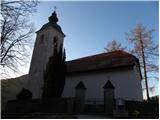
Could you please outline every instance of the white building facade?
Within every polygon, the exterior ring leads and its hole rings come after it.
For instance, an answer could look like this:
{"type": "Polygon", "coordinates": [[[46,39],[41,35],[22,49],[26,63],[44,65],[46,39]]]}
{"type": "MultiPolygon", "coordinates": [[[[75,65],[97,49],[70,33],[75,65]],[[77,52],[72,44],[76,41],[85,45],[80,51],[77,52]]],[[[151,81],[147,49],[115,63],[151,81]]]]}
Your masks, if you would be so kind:
{"type": "Polygon", "coordinates": [[[86,88],[86,100],[93,101],[91,100],[103,101],[104,97],[104,86],[107,82],[109,79],[115,88],[115,99],[120,98],[124,99],[124,100],[143,101],[142,89],[140,76],[138,75],[137,74],[134,68],[135,66],[132,67],[127,67],[114,69],[108,70],[103,70],[88,72],[77,73],[73,74],[67,75],[66,80],[66,82],[62,96],[65,97],[74,97],[76,93],[75,88],[80,81],[82,81],[86,88]]]}

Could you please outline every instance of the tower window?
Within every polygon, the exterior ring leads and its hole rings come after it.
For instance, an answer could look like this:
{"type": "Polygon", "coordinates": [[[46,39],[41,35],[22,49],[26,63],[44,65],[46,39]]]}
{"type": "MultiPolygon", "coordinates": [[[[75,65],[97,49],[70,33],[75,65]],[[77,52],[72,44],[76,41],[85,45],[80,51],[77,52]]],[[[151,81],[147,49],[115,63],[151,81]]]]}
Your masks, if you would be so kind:
{"type": "Polygon", "coordinates": [[[39,44],[42,44],[44,41],[44,35],[41,35],[40,39],[39,44]]]}
{"type": "Polygon", "coordinates": [[[53,39],[53,43],[54,47],[57,47],[58,37],[54,37],[53,39]]]}

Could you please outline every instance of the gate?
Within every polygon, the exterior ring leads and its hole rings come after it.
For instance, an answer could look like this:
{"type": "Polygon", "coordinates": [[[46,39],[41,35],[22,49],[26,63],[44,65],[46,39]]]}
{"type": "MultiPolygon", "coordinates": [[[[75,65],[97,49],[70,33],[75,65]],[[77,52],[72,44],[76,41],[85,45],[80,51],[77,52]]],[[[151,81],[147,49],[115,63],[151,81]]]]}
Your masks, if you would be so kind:
{"type": "Polygon", "coordinates": [[[104,103],[103,99],[95,99],[91,98],[93,99],[87,99],[85,103],[85,112],[89,114],[103,114],[104,112],[104,103]]]}

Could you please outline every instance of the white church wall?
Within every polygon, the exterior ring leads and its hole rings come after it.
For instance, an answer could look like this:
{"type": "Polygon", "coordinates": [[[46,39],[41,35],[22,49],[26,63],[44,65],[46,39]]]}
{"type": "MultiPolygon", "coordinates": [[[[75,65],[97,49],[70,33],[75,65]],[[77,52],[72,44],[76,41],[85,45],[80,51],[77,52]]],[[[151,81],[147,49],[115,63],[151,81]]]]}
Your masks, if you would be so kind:
{"type": "Polygon", "coordinates": [[[123,69],[122,69],[107,71],[89,72],[73,74],[66,77],[66,82],[64,90],[62,96],[65,97],[74,97],[75,95],[75,87],[81,80],[84,83],[87,89],[86,92],[86,99],[103,99],[104,90],[103,87],[107,81],[108,80],[110,80],[114,86],[115,88],[115,98],[122,98],[126,100],[132,100],[141,101],[143,100],[140,79],[137,79],[134,72],[136,72],[131,68],[123,69]]]}
{"type": "MultiPolygon", "coordinates": [[[[139,73],[141,72],[139,68],[135,65],[134,68],[134,72],[136,79],[141,79],[141,75],[139,73]]],[[[137,90],[136,88],[137,92],[139,91],[142,91],[142,81],[138,81],[136,82],[137,90]]],[[[138,94],[139,97],[141,97],[141,94],[138,94]]],[[[143,95],[142,96],[143,98],[143,95]]]]}

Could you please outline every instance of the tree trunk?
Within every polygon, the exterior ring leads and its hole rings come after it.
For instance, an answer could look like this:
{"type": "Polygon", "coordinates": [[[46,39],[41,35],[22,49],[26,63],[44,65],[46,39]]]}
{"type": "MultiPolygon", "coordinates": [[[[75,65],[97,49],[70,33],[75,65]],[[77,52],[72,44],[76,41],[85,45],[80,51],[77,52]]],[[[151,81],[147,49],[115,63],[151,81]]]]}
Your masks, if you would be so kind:
{"type": "Polygon", "coordinates": [[[143,66],[144,73],[144,77],[146,88],[147,100],[150,100],[149,95],[148,86],[147,75],[146,68],[146,64],[145,60],[144,51],[143,42],[141,36],[141,31],[140,33],[140,38],[141,46],[142,56],[143,64],[144,68],[143,66]]]}

